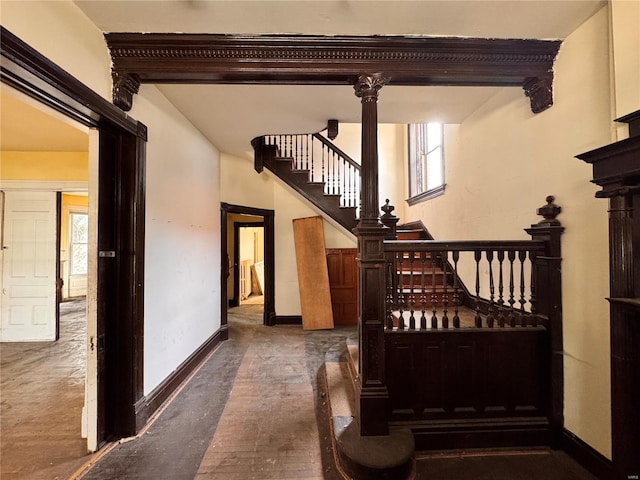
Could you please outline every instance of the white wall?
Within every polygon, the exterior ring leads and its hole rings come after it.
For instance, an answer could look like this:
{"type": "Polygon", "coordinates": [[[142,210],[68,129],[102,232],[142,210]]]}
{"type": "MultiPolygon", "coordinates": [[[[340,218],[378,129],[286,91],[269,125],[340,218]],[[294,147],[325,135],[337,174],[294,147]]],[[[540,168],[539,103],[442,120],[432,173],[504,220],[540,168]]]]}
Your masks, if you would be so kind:
{"type": "MultiPolygon", "coordinates": [[[[231,204],[275,210],[275,308],[277,316],[301,315],[292,223],[292,219],[322,215],[318,210],[265,169],[260,175],[254,171],[252,160],[237,157],[224,153],[221,157],[220,200],[231,204]]],[[[349,234],[339,227],[325,219],[323,223],[324,227],[325,242],[326,248],[356,248],[355,236],[349,234]]]]}
{"type": "Polygon", "coordinates": [[[166,99],[155,86],[143,85],[134,100],[132,116],[148,126],[146,193],[145,294],[145,337],[144,360],[145,367],[144,390],[146,395],[152,390],[220,327],[220,244],[219,153],[166,99]]]}
{"type": "MultiPolygon", "coordinates": [[[[401,124],[379,124],[378,128],[379,186],[379,202],[381,207],[388,197],[391,204],[395,206],[394,214],[400,218],[400,223],[403,223],[406,194],[406,184],[404,167],[406,155],[405,139],[406,135],[406,126],[401,124]]],[[[332,142],[359,164],[361,163],[361,124],[345,123],[339,123],[339,134],[332,142]]]]}
{"type": "MultiPolygon", "coordinates": [[[[219,153],[169,103],[155,87],[143,86],[135,97],[131,116],[147,125],[150,133],[147,148],[146,248],[145,263],[145,334],[144,390],[147,394],[181,363],[220,326],[219,253],[220,249],[218,181],[219,153]]],[[[70,1],[2,1],[0,13],[3,26],[108,100],[111,96],[110,57],[101,31],[70,1]]]]}
{"type": "Polygon", "coordinates": [[[67,0],[49,1],[35,1],[3,0],[0,4],[0,20],[5,28],[88,86],[105,98],[110,99],[111,91],[110,57],[102,33],[72,2],[67,0]]]}
{"type": "MultiPolygon", "coordinates": [[[[614,84],[615,118],[637,111],[640,107],[640,2],[625,0],[613,0],[610,2],[612,31],[614,84]]],[[[619,140],[627,137],[627,126],[621,126],[618,130],[619,140]]]]}
{"type": "Polygon", "coordinates": [[[563,269],[565,427],[602,453],[611,456],[608,304],[604,299],[608,293],[608,238],[606,201],[593,198],[597,189],[591,182],[591,167],[573,156],[608,143],[611,129],[609,99],[608,15],[605,7],[565,40],[555,63],[554,99],[556,104],[542,114],[533,114],[520,88],[504,88],[458,127],[448,127],[446,145],[446,191],[444,195],[407,209],[409,218],[422,219],[436,239],[525,239],[530,237],[521,229],[539,221],[534,210],[543,205],[546,196],[552,193],[563,210],[559,218],[566,229],[562,239],[563,269]]]}

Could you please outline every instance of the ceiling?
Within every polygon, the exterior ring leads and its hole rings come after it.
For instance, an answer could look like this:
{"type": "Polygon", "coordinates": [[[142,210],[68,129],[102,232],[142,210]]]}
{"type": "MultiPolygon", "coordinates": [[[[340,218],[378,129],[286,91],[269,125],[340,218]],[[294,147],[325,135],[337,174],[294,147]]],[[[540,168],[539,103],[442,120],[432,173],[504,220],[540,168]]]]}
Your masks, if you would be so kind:
{"type": "MultiPolygon", "coordinates": [[[[260,34],[369,35],[459,36],[466,37],[563,39],[605,4],[603,0],[360,0],[292,0],[286,1],[250,0],[74,0],[75,4],[104,32],[162,32],[260,34]]],[[[250,139],[261,134],[313,132],[323,129],[328,119],[335,118],[342,122],[360,122],[360,101],[349,86],[187,85],[159,85],[164,94],[219,150],[240,156],[250,155],[250,139]]],[[[378,118],[380,123],[405,123],[431,120],[458,124],[498,91],[492,87],[412,87],[386,86],[380,92],[378,118]]],[[[523,94],[522,101],[529,103],[523,94]]],[[[3,121],[5,108],[3,97],[3,121]]]]}
{"type": "Polygon", "coordinates": [[[0,89],[0,151],[39,151],[62,152],[83,152],[88,151],[88,129],[57,112],[33,100],[3,83],[0,89]]]}

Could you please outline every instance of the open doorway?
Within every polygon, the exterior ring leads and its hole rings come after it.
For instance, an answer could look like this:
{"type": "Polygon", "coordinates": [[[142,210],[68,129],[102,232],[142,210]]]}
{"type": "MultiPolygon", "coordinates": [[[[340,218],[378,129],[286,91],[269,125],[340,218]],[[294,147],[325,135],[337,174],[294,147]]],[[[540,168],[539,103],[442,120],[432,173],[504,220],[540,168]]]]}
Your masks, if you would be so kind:
{"type": "Polygon", "coordinates": [[[222,262],[221,275],[222,294],[221,296],[222,328],[226,330],[228,309],[243,304],[253,304],[262,308],[262,324],[267,325],[275,325],[275,302],[274,211],[221,203],[221,256],[222,262]]]}
{"type": "Polygon", "coordinates": [[[0,418],[2,461],[0,476],[10,478],[65,478],[85,462],[88,455],[86,420],[83,416],[87,381],[87,257],[96,250],[88,241],[88,222],[96,222],[95,216],[89,219],[88,202],[88,163],[90,144],[89,129],[50,109],[3,84],[0,93],[3,108],[0,123],[0,153],[2,212],[0,223],[2,250],[0,254],[0,279],[2,291],[0,298],[0,339],[2,343],[0,358],[2,404],[0,418]],[[70,247],[73,252],[74,273],[68,273],[70,247]]]}
{"type": "MultiPolygon", "coordinates": [[[[85,338],[87,369],[82,429],[87,438],[83,443],[84,452],[96,450],[110,440],[133,435],[148,421],[150,413],[143,408],[135,409],[143,396],[144,320],[144,255],[145,169],[147,129],[144,125],[125,115],[112,104],[8,31],[0,26],[0,53],[3,62],[0,76],[3,86],[14,88],[40,108],[45,104],[62,120],[82,125],[89,137],[89,242],[87,296],[87,334],[85,338]]],[[[29,122],[2,121],[2,126],[26,125],[35,134],[37,128],[29,122]]],[[[60,192],[66,192],[65,188],[49,189],[57,194],[57,209],[61,206],[60,192]]],[[[1,181],[7,173],[3,168],[1,181]]],[[[61,291],[62,285],[57,284],[57,291],[61,291]]],[[[46,478],[55,478],[47,472],[46,478]]],[[[55,399],[61,404],[65,399],[55,399]]]]}
{"type": "Polygon", "coordinates": [[[230,301],[230,305],[264,305],[264,221],[263,217],[254,217],[239,215],[231,215],[234,226],[233,254],[234,258],[233,269],[233,287],[234,297],[230,301]],[[237,221],[240,216],[242,221],[237,221]],[[255,221],[246,221],[250,219],[255,221]]]}

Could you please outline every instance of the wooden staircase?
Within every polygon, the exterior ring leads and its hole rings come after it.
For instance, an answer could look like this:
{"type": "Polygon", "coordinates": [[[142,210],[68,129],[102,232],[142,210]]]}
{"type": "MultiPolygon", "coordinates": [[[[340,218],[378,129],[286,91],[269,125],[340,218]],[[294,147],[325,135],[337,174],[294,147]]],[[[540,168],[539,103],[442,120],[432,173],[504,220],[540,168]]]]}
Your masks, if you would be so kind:
{"type": "MultiPolygon", "coordinates": [[[[422,317],[430,318],[429,312],[436,309],[440,311],[451,312],[446,318],[453,322],[454,314],[468,321],[469,313],[465,307],[469,303],[469,295],[464,285],[455,275],[451,266],[447,260],[428,252],[414,255],[407,252],[401,255],[401,260],[393,263],[393,271],[389,273],[395,276],[393,289],[394,301],[395,306],[400,305],[400,310],[393,309],[390,313],[394,328],[409,323],[413,312],[420,312],[422,317]]],[[[397,240],[415,241],[434,240],[422,222],[414,222],[399,226],[396,230],[397,240]]],[[[437,327],[431,321],[427,321],[426,328],[433,328],[437,327]]]]}
{"type": "Polygon", "coordinates": [[[269,135],[255,138],[251,141],[254,148],[254,167],[259,173],[266,168],[349,232],[356,226],[359,201],[360,169],[359,165],[322,135],[317,134],[287,135],[269,135]]]}

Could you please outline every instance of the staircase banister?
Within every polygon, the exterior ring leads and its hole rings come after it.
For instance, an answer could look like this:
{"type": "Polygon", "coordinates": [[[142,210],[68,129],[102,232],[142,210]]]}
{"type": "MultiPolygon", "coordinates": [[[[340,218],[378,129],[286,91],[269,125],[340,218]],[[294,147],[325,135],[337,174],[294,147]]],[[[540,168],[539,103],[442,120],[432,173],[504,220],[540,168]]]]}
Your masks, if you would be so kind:
{"type": "Polygon", "coordinates": [[[512,250],[524,250],[540,252],[544,252],[546,247],[546,242],[538,240],[454,240],[450,241],[428,240],[384,240],[384,252],[427,251],[492,251],[503,250],[507,251],[512,250]]]}
{"type": "Polygon", "coordinates": [[[347,154],[340,149],[334,144],[323,136],[318,133],[313,133],[312,136],[320,141],[329,148],[339,154],[348,163],[358,170],[360,170],[360,165],[355,161],[347,154]]]}

